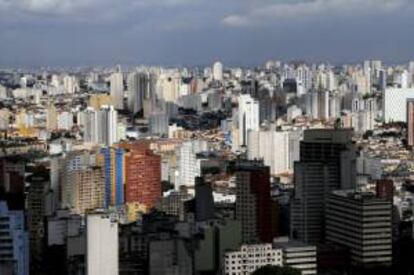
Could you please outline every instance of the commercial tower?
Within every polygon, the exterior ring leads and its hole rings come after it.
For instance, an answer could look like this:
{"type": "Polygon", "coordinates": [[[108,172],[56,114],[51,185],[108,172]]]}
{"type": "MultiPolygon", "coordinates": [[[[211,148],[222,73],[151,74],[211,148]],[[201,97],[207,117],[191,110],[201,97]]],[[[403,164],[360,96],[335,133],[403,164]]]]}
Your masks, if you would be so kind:
{"type": "Polygon", "coordinates": [[[144,107],[144,94],[148,88],[149,84],[148,74],[141,72],[133,72],[128,75],[127,83],[128,89],[128,110],[134,113],[141,112],[144,107]]]}
{"type": "Polygon", "coordinates": [[[88,214],[86,220],[86,262],[86,270],[88,275],[110,275],[119,274],[118,239],[118,224],[105,215],[101,214],[88,214]]]}
{"type": "Polygon", "coordinates": [[[378,198],[372,193],[361,193],[350,190],[333,191],[327,198],[326,213],[326,242],[333,243],[345,247],[349,249],[351,264],[362,267],[368,267],[382,265],[391,265],[392,261],[392,204],[389,200],[378,198]]]}
{"type": "Polygon", "coordinates": [[[356,181],[356,156],[355,147],[352,142],[352,130],[346,129],[314,129],[304,131],[304,138],[301,142],[300,151],[300,161],[295,163],[294,169],[295,173],[295,194],[291,206],[291,237],[312,244],[317,244],[323,241],[324,237],[324,210],[326,198],[333,190],[354,188],[356,181]]]}
{"type": "Polygon", "coordinates": [[[242,230],[242,239],[244,243],[271,242],[273,237],[272,208],[272,203],[270,195],[270,169],[268,166],[264,166],[262,162],[254,161],[245,161],[237,164],[236,173],[236,219],[241,222],[242,230]]]}

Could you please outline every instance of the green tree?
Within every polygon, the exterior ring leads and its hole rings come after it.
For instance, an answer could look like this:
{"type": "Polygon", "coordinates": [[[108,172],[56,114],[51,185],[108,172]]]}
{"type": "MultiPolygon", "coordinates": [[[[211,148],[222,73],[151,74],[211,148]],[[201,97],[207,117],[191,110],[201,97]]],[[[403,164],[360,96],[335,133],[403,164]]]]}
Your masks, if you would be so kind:
{"type": "Polygon", "coordinates": [[[300,270],[289,267],[283,267],[267,265],[268,266],[265,266],[256,270],[256,271],[251,274],[255,275],[301,275],[301,271],[300,270]]]}

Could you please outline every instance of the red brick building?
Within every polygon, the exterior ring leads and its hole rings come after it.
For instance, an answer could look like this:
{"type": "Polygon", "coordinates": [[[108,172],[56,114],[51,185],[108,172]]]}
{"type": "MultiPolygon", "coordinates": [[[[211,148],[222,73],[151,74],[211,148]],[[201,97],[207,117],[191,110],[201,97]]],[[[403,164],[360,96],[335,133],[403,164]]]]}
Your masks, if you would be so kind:
{"type": "Polygon", "coordinates": [[[145,205],[147,209],[153,208],[161,196],[162,191],[161,188],[161,156],[154,154],[150,147],[149,142],[143,141],[138,141],[138,142],[119,145],[127,151],[125,157],[125,199],[126,203],[139,203],[145,205]]]}

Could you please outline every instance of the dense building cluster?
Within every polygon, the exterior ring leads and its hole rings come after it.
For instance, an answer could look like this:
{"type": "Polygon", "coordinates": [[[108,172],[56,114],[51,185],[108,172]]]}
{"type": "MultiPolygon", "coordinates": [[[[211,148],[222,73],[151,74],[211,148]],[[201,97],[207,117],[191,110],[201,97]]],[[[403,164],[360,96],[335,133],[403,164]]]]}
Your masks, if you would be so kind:
{"type": "Polygon", "coordinates": [[[198,274],[249,275],[268,265],[290,267],[304,274],[410,274],[414,267],[407,258],[414,250],[413,234],[414,122],[414,64],[388,66],[377,60],[350,65],[309,64],[302,62],[284,63],[272,60],[257,68],[230,68],[217,61],[210,67],[177,68],[141,67],[17,70],[0,70],[0,275],[59,274],[113,275],[118,274],[198,274]]]}

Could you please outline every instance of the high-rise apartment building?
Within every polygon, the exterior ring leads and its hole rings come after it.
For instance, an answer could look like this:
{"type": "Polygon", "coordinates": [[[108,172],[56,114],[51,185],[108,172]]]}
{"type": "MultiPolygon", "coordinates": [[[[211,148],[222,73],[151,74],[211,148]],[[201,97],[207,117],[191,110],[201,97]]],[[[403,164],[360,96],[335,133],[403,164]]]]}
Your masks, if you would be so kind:
{"type": "Polygon", "coordinates": [[[181,186],[194,187],[196,177],[201,175],[201,167],[200,161],[197,157],[197,154],[204,151],[207,151],[208,147],[207,141],[203,140],[193,140],[189,141],[183,142],[179,148],[177,153],[179,160],[178,164],[179,168],[179,181],[175,183],[175,188],[178,192],[181,186]]]}
{"type": "Polygon", "coordinates": [[[271,174],[278,174],[288,172],[293,170],[293,162],[299,160],[299,149],[301,132],[297,131],[266,131],[260,130],[258,131],[249,131],[248,135],[247,150],[248,159],[263,159],[265,165],[270,166],[271,170],[271,174]]]}
{"type": "Polygon", "coordinates": [[[213,73],[213,79],[217,81],[222,81],[223,79],[223,64],[219,62],[215,62],[213,65],[212,71],[213,73]]]}
{"type": "Polygon", "coordinates": [[[124,98],[123,92],[124,88],[123,81],[123,76],[121,72],[114,72],[110,77],[110,94],[113,99],[115,104],[114,107],[117,109],[123,109],[123,96],[124,98]]]}
{"type": "Polygon", "coordinates": [[[248,94],[242,94],[239,98],[239,105],[238,110],[239,144],[242,145],[247,145],[247,135],[249,130],[259,130],[259,103],[248,94]]]}
{"type": "Polygon", "coordinates": [[[118,141],[117,132],[117,112],[113,106],[103,106],[98,113],[98,139],[99,143],[108,146],[112,145],[118,141]]]}
{"type": "Polygon", "coordinates": [[[154,207],[161,196],[161,157],[153,153],[153,152],[149,147],[149,143],[144,141],[139,141],[135,143],[120,144],[120,147],[126,149],[125,158],[125,203],[137,203],[144,206],[148,210],[154,207]]]}
{"type": "Polygon", "coordinates": [[[407,99],[406,107],[407,109],[407,144],[409,147],[413,147],[414,145],[414,98],[412,99],[407,99]]]}
{"type": "Polygon", "coordinates": [[[123,205],[125,196],[124,192],[125,176],[125,153],[124,149],[120,148],[106,147],[101,150],[101,154],[98,157],[98,164],[104,168],[105,178],[105,194],[104,203],[105,207],[114,206],[119,207],[123,205]]]}

